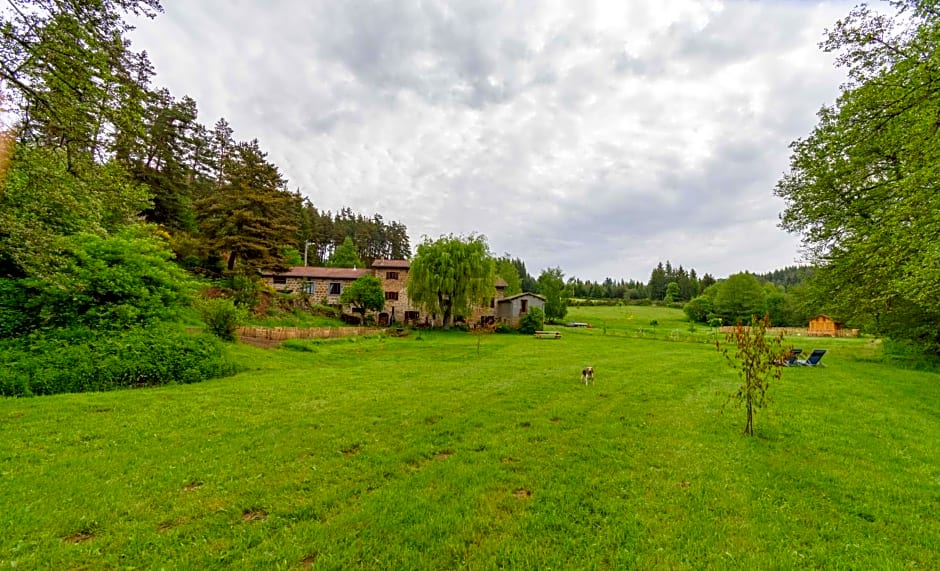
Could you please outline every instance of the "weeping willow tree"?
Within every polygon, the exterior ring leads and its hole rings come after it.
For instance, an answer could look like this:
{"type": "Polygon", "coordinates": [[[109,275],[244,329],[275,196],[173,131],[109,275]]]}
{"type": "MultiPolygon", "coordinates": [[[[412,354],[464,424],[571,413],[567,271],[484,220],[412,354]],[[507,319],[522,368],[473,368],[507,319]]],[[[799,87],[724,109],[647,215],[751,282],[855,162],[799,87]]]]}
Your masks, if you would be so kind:
{"type": "Polygon", "coordinates": [[[409,273],[408,294],[413,303],[425,312],[442,316],[444,329],[451,327],[454,316],[468,316],[473,306],[486,304],[495,294],[495,263],[484,237],[472,235],[467,238],[450,235],[433,241],[427,238],[419,245],[409,273]]]}

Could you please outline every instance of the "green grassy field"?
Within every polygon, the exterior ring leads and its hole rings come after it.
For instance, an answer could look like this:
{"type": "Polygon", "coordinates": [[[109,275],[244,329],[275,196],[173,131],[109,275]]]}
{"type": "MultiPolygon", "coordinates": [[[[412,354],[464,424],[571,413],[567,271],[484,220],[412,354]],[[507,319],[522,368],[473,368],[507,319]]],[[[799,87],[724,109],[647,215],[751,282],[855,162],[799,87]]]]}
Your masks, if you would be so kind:
{"type": "Polygon", "coordinates": [[[527,336],[431,332],[418,335],[296,342],[288,350],[233,346],[233,355],[247,369],[237,376],[193,385],[0,401],[0,568],[175,569],[236,568],[279,569],[731,569],[940,569],[940,374],[896,369],[882,362],[873,340],[799,340],[805,350],[826,347],[825,368],[790,368],[771,390],[775,402],[757,414],[755,438],[742,437],[744,410],[721,407],[738,379],[709,343],[707,327],[690,334],[678,310],[633,308],[573,308],[568,320],[592,322],[592,329],[564,329],[560,340],[537,340],[527,336]],[[580,369],[589,363],[598,370],[595,387],[580,384],[580,369]],[[654,335],[636,332],[657,319],[654,335]],[[669,339],[675,328],[685,337],[669,339]]]}

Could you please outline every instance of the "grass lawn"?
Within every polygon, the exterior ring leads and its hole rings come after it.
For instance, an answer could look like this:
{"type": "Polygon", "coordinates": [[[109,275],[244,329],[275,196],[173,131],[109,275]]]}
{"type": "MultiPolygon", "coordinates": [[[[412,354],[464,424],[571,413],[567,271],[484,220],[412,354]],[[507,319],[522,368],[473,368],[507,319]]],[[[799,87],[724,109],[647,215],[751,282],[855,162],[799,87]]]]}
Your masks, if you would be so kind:
{"type": "Polygon", "coordinates": [[[738,378],[708,342],[707,327],[689,335],[680,311],[632,307],[628,308],[572,308],[569,320],[593,323],[592,329],[565,329],[560,340],[539,340],[524,336],[432,332],[400,338],[369,338],[292,342],[293,350],[233,346],[234,357],[248,369],[235,377],[193,385],[0,401],[0,569],[88,568],[429,569],[701,569],[705,568],[940,569],[940,374],[897,369],[881,362],[872,340],[802,340],[802,349],[829,348],[822,368],[790,368],[771,390],[774,402],[756,415],[757,438],[742,437],[744,410],[722,407],[738,378]],[[580,385],[580,368],[590,363],[597,371],[596,386],[580,385]],[[636,333],[657,318],[656,336],[636,333]],[[686,332],[677,342],[667,338],[673,328],[686,332]]]}

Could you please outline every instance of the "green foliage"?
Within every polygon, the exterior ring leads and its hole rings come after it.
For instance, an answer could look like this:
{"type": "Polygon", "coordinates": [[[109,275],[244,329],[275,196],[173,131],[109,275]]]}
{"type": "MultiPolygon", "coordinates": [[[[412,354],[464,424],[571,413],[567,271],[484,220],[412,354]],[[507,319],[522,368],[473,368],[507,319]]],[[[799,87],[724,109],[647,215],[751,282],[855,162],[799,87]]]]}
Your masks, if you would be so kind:
{"type": "Polygon", "coordinates": [[[199,299],[194,305],[205,324],[208,332],[225,341],[235,341],[237,328],[248,320],[248,313],[235,304],[231,299],[221,298],[199,299]]]}
{"type": "Polygon", "coordinates": [[[714,310],[712,302],[710,299],[704,296],[697,296],[683,306],[683,310],[690,319],[695,322],[706,323],[710,316],[714,310]]]}
{"type": "Polygon", "coordinates": [[[860,5],[830,30],[823,49],[838,54],[838,60],[850,77],[836,103],[820,110],[818,124],[809,136],[793,143],[789,172],[778,183],[775,193],[787,202],[781,221],[784,229],[801,234],[811,261],[819,266],[814,279],[820,309],[878,333],[914,342],[940,356],[940,251],[936,237],[940,223],[940,140],[935,134],[940,101],[936,87],[940,73],[935,61],[940,35],[940,15],[935,2],[904,0],[892,3],[900,12],[895,18],[860,5]]]}
{"type": "Polygon", "coordinates": [[[744,383],[728,398],[746,406],[746,423],[742,434],[753,435],[754,408],[763,408],[768,401],[767,394],[771,380],[780,381],[783,364],[790,352],[790,347],[784,347],[783,336],[768,337],[767,330],[770,326],[769,316],[765,315],[762,319],[753,316],[750,327],[738,323],[725,337],[726,345],[722,346],[716,338],[716,348],[738,372],[744,383]],[[734,344],[734,352],[730,351],[726,344],[734,344]]]}
{"type": "Polygon", "coordinates": [[[303,258],[300,252],[296,248],[291,247],[282,249],[282,256],[286,265],[294,267],[303,265],[303,258]]]}
{"type": "Polygon", "coordinates": [[[341,303],[352,305],[354,311],[359,313],[364,317],[367,311],[380,311],[384,308],[385,302],[385,294],[382,286],[382,282],[379,278],[369,275],[363,275],[344,288],[340,297],[341,303]]]}
{"type": "Polygon", "coordinates": [[[507,255],[496,259],[495,271],[497,276],[505,281],[507,285],[504,291],[504,296],[511,296],[522,292],[522,281],[517,267],[507,255]]]}
{"type": "Polygon", "coordinates": [[[228,253],[227,269],[231,272],[239,265],[246,266],[239,271],[246,273],[260,269],[283,270],[288,269],[282,252],[296,243],[299,220],[298,203],[300,199],[286,190],[286,184],[277,167],[268,161],[256,141],[238,144],[222,163],[225,185],[194,203],[198,214],[199,227],[212,249],[228,253]]]}
{"type": "Polygon", "coordinates": [[[531,307],[526,314],[521,317],[519,323],[518,332],[525,334],[532,334],[536,331],[544,330],[545,314],[541,308],[535,307],[531,307]]]}
{"type": "Polygon", "coordinates": [[[726,280],[713,286],[716,291],[713,303],[715,313],[722,318],[724,323],[733,324],[739,322],[749,323],[753,316],[763,315],[765,311],[765,302],[766,292],[754,275],[747,272],[730,275],[726,280]]]}
{"type": "Polygon", "coordinates": [[[561,269],[556,267],[547,269],[542,272],[538,278],[539,290],[540,294],[545,298],[545,317],[550,321],[555,322],[563,319],[567,313],[567,303],[570,292],[565,283],[564,279],[564,275],[561,269]]]}
{"type": "Polygon", "coordinates": [[[676,282],[669,282],[667,286],[666,291],[664,298],[663,297],[664,302],[671,303],[679,299],[680,291],[679,284],[676,282]]]}
{"type": "Polygon", "coordinates": [[[428,238],[419,246],[410,268],[408,290],[411,301],[425,312],[443,316],[444,329],[450,328],[454,315],[469,315],[473,305],[484,305],[495,296],[495,264],[484,237],[472,235],[465,238],[450,235],[433,241],[428,238]]]}
{"type": "Polygon", "coordinates": [[[308,250],[309,265],[327,265],[331,252],[342,247],[347,237],[355,244],[356,250],[342,267],[366,267],[368,262],[377,259],[407,259],[411,257],[411,248],[406,226],[398,221],[386,222],[381,215],[377,214],[370,218],[354,213],[350,208],[342,208],[337,213],[321,212],[310,201],[304,201],[301,209],[300,248],[308,250]],[[355,259],[365,261],[356,264],[355,259]]]}
{"type": "Polygon", "coordinates": [[[350,268],[363,268],[365,265],[358,255],[358,249],[351,237],[346,236],[342,244],[336,247],[326,264],[327,267],[350,268]]]}
{"type": "Polygon", "coordinates": [[[64,151],[19,144],[15,148],[7,177],[0,182],[0,275],[21,277],[28,275],[47,277],[54,272],[59,257],[60,239],[80,233],[104,234],[118,231],[132,221],[147,204],[146,189],[133,183],[123,169],[115,163],[85,165],[81,177],[69,171],[64,151]]]}
{"type": "Polygon", "coordinates": [[[32,277],[3,281],[0,292],[0,334],[20,334],[40,328],[83,326],[106,329],[117,329],[138,326],[175,317],[178,308],[187,303],[194,284],[188,276],[171,261],[172,255],[160,239],[147,235],[145,229],[130,229],[120,234],[104,238],[94,234],[79,234],[61,238],[55,273],[46,279],[32,277]]]}
{"type": "Polygon", "coordinates": [[[79,172],[84,164],[119,150],[119,139],[131,133],[138,134],[147,84],[153,72],[145,53],[132,53],[124,36],[131,26],[122,20],[125,14],[152,15],[161,10],[158,0],[105,0],[74,2],[37,2],[30,0],[9,0],[0,23],[0,76],[4,81],[4,90],[20,113],[20,139],[64,150],[70,172],[79,172]]]}
{"type": "Polygon", "coordinates": [[[232,292],[232,300],[235,305],[248,311],[252,310],[259,304],[263,287],[263,282],[257,275],[242,273],[235,273],[229,275],[223,282],[232,292]]]}
{"type": "Polygon", "coordinates": [[[0,395],[9,396],[45,395],[70,392],[104,391],[113,389],[160,385],[170,383],[192,383],[233,373],[236,369],[226,360],[220,343],[207,336],[187,334],[176,328],[163,326],[121,330],[96,331],[84,328],[61,329],[0,342],[0,395]]]}

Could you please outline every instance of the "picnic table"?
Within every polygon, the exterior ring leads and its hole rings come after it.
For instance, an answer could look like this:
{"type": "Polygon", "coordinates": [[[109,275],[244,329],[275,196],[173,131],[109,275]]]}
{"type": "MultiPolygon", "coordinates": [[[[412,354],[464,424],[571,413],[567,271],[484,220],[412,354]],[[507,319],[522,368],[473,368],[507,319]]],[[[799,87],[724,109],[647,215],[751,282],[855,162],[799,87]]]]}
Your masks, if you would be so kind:
{"type": "Polygon", "coordinates": [[[540,339],[545,338],[554,339],[558,339],[561,337],[561,333],[557,331],[535,331],[534,336],[540,339]]]}

